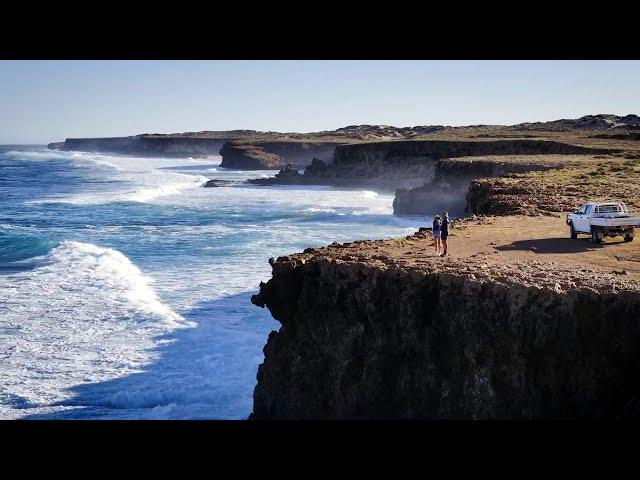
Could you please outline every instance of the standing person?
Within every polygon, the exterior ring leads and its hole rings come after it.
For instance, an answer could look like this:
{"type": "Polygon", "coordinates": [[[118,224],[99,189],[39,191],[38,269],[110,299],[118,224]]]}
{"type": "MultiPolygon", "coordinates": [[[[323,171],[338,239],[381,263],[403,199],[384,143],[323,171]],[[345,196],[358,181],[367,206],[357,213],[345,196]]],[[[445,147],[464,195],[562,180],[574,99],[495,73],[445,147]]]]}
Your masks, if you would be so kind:
{"type": "Polygon", "coordinates": [[[440,216],[436,215],[433,220],[432,231],[434,242],[434,246],[436,251],[436,255],[440,255],[441,251],[441,243],[440,239],[441,235],[441,223],[440,216]]]}
{"type": "Polygon", "coordinates": [[[449,223],[448,212],[444,211],[440,229],[440,233],[442,248],[442,253],[439,255],[443,257],[448,255],[448,243],[447,243],[449,223]]]}

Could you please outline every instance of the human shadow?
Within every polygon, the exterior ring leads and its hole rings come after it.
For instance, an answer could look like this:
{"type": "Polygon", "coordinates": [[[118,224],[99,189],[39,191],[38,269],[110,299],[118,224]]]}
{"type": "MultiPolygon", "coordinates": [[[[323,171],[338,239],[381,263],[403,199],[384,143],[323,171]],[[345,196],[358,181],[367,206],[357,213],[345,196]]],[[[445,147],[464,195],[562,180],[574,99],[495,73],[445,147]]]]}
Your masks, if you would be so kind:
{"type": "Polygon", "coordinates": [[[75,385],[68,390],[73,394],[69,399],[47,406],[67,407],[56,413],[28,415],[23,419],[246,419],[252,410],[252,399],[258,365],[263,361],[263,348],[270,330],[279,329],[279,325],[270,315],[268,310],[257,308],[249,302],[254,290],[200,303],[183,316],[186,320],[198,322],[196,327],[176,329],[167,334],[157,337],[156,359],[144,367],[142,371],[105,381],[75,385]]]}
{"type": "Polygon", "coordinates": [[[531,239],[515,241],[509,244],[495,247],[497,250],[504,251],[522,250],[523,251],[534,251],[538,253],[574,254],[596,249],[603,248],[603,244],[592,243],[589,239],[553,238],[541,238],[539,239],[531,239]]]}

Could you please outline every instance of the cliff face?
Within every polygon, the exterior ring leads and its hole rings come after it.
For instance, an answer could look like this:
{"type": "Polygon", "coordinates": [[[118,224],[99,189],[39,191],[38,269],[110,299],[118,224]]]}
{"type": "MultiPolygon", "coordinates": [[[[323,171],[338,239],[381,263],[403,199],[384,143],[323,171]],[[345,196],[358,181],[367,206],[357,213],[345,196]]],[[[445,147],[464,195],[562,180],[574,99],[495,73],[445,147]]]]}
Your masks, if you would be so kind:
{"type": "MultiPolygon", "coordinates": [[[[439,266],[425,255],[412,266],[383,254],[384,242],[368,240],[281,258],[272,263],[273,277],[252,300],[256,305],[266,306],[283,327],[269,336],[254,395],[254,419],[328,419],[413,418],[442,419],[595,418],[640,415],[640,294],[636,288],[621,286],[614,276],[603,273],[590,286],[574,284],[581,278],[570,280],[566,270],[548,276],[548,285],[533,285],[523,280],[504,278],[514,269],[510,266],[498,276],[471,259],[461,262],[450,260],[439,266]]],[[[543,267],[531,268],[529,278],[535,282],[543,267]]]]}
{"type": "Polygon", "coordinates": [[[395,190],[394,215],[431,215],[444,209],[456,215],[462,214],[467,207],[466,196],[470,182],[480,177],[494,177],[507,174],[549,169],[558,165],[549,165],[547,157],[569,156],[610,153],[612,149],[590,148],[555,141],[533,140],[459,141],[433,140],[429,141],[411,141],[381,142],[336,146],[333,163],[327,166],[318,161],[306,169],[304,175],[294,180],[298,183],[355,186],[395,190]],[[529,157],[517,159],[513,162],[513,157],[529,157]],[[500,160],[509,157],[509,161],[500,160]]]}
{"type": "Polygon", "coordinates": [[[66,139],[60,150],[74,150],[113,153],[122,153],[136,155],[217,155],[224,142],[224,139],[212,138],[184,137],[172,136],[137,136],[133,137],[98,138],[76,139],[71,138],[66,139]]]}
{"type": "Polygon", "coordinates": [[[434,140],[432,141],[412,141],[382,142],[362,144],[346,145],[336,148],[334,163],[336,167],[347,168],[354,165],[363,164],[374,165],[381,161],[387,164],[400,164],[412,162],[427,158],[435,159],[495,155],[551,155],[556,154],[567,155],[590,154],[601,154],[610,153],[611,149],[592,148],[579,146],[561,142],[540,140],[503,140],[481,141],[446,141],[434,140]]]}
{"type": "MultiPolygon", "coordinates": [[[[467,209],[468,191],[473,187],[475,179],[486,177],[492,178],[515,173],[523,173],[533,171],[541,171],[560,167],[549,163],[541,155],[537,162],[528,157],[520,161],[501,161],[497,158],[485,159],[473,157],[461,159],[446,159],[436,161],[433,175],[422,186],[410,189],[402,188],[396,190],[393,205],[395,215],[431,215],[446,209],[455,216],[461,216],[467,209]]],[[[478,213],[474,209],[472,213],[478,213]]]]}
{"type": "Polygon", "coordinates": [[[339,144],[330,142],[271,141],[267,142],[226,142],[220,152],[222,156],[221,167],[237,169],[276,169],[284,167],[289,164],[300,169],[312,162],[313,158],[317,158],[327,162],[331,162],[335,148],[339,144]]]}
{"type": "Polygon", "coordinates": [[[467,209],[469,213],[478,215],[549,214],[560,211],[569,212],[574,210],[586,201],[619,201],[625,203],[632,212],[640,209],[640,157],[628,156],[617,157],[605,156],[581,157],[581,161],[566,165],[561,168],[535,169],[514,175],[497,177],[482,176],[471,181],[466,197],[467,209]]]}
{"type": "MultiPolygon", "coordinates": [[[[321,184],[395,191],[394,215],[431,215],[444,209],[456,215],[462,214],[467,208],[466,196],[470,183],[477,178],[560,168],[572,157],[584,157],[588,155],[611,153],[619,154],[620,150],[604,148],[592,148],[554,141],[538,140],[457,141],[438,140],[377,142],[343,145],[336,145],[332,163],[315,157],[310,163],[307,157],[301,157],[307,164],[303,175],[250,180],[250,183],[265,185],[304,184],[308,185],[321,184]]],[[[268,145],[282,145],[276,142],[261,144],[257,149],[255,143],[248,145],[233,143],[224,144],[222,165],[234,168],[282,168],[284,160],[282,151],[277,151],[279,159],[266,150],[268,145]]],[[[307,150],[314,157],[323,152],[307,150]]],[[[302,165],[294,163],[295,168],[300,169],[302,165]]],[[[271,152],[277,152],[271,146],[271,152]]]]}
{"type": "Polygon", "coordinates": [[[124,152],[128,153],[135,149],[135,147],[139,142],[139,137],[114,137],[112,138],[67,138],[60,149],[65,150],[95,151],[98,152],[124,152]]]}
{"type": "MultiPolygon", "coordinates": [[[[511,168],[507,165],[493,165],[494,162],[443,162],[439,160],[466,157],[529,155],[533,156],[554,155],[578,155],[608,153],[610,149],[591,148],[553,141],[528,140],[470,141],[422,140],[366,143],[336,146],[332,164],[320,168],[311,164],[305,171],[306,183],[351,184],[379,185],[396,188],[414,188],[446,176],[463,178],[467,181],[481,173],[507,171],[511,168]]],[[[512,167],[516,170],[520,168],[524,171],[524,167],[512,167]]]]}

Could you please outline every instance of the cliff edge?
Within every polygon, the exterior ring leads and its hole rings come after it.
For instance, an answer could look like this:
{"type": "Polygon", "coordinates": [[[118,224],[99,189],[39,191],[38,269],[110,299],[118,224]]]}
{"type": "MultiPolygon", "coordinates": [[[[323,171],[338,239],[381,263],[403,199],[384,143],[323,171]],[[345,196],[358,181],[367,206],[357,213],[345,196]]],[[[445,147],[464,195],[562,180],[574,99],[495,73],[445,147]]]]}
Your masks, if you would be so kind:
{"type": "Polygon", "coordinates": [[[451,229],[449,258],[434,257],[430,231],[425,229],[403,239],[352,242],[270,260],[274,275],[251,300],[258,306],[266,306],[283,327],[269,335],[263,364],[259,366],[252,419],[368,419],[373,418],[474,419],[520,419],[640,417],[640,252],[636,245],[610,240],[601,245],[568,238],[563,219],[558,216],[519,216],[471,218],[455,222],[451,229]]]}

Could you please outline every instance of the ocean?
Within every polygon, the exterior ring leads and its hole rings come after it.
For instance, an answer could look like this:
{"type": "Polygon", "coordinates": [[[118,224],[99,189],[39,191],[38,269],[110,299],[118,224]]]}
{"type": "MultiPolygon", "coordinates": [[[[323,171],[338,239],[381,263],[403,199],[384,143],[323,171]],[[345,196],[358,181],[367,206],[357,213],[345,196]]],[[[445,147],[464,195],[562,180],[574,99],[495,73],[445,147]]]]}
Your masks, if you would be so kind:
{"type": "Polygon", "coordinates": [[[393,217],[391,196],[368,191],[304,186],[263,187],[247,185],[202,189],[207,179],[241,180],[275,175],[275,171],[237,171],[219,167],[221,158],[143,158],[81,152],[50,151],[43,146],[0,146],[0,419],[245,419],[250,415],[258,365],[264,360],[262,349],[270,331],[280,328],[267,309],[261,309],[249,303],[260,282],[270,279],[268,259],[314,247],[359,239],[400,237],[414,232],[426,219],[393,217]]]}

